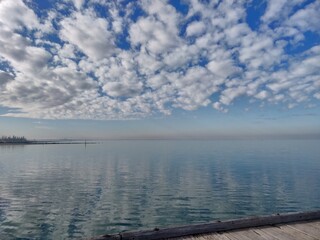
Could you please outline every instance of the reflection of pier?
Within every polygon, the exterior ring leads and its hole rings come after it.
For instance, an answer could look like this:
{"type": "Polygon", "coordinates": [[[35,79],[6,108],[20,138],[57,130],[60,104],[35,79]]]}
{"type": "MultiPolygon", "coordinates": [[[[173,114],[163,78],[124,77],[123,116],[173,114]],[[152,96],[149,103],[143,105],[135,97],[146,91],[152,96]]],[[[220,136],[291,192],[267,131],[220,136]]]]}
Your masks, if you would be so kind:
{"type": "Polygon", "coordinates": [[[113,240],[117,239],[126,240],[140,240],[138,239],[149,240],[175,238],[190,240],[236,240],[240,239],[253,240],[277,239],[275,240],[302,239],[320,239],[320,209],[319,211],[298,213],[280,214],[258,217],[252,217],[240,219],[223,221],[218,221],[209,223],[161,229],[155,228],[155,230],[131,232],[123,232],[118,234],[101,236],[91,239],[94,240],[113,240]]]}

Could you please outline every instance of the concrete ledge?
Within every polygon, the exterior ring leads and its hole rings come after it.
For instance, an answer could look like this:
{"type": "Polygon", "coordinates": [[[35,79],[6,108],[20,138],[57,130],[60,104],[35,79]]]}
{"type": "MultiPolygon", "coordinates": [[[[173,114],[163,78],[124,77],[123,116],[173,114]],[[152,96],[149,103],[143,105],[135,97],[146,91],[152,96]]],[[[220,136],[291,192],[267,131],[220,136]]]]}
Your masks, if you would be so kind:
{"type": "Polygon", "coordinates": [[[316,220],[320,219],[320,210],[316,211],[304,212],[293,213],[277,214],[266,216],[259,216],[223,221],[216,221],[203,224],[198,224],[167,228],[139,231],[131,231],[110,235],[104,235],[91,238],[91,240],[152,240],[168,238],[181,237],[191,235],[210,233],[232,230],[255,227],[258,227],[270,225],[290,223],[304,221],[316,220]]]}

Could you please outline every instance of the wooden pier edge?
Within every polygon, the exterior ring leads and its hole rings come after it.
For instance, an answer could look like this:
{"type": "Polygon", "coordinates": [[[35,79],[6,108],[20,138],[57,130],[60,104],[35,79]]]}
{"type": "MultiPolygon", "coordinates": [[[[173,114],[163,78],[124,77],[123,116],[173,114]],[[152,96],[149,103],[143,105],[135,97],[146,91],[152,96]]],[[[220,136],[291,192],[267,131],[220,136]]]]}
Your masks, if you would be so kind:
{"type": "Polygon", "coordinates": [[[176,227],[164,228],[160,229],[156,228],[152,230],[134,231],[122,232],[117,234],[109,235],[104,235],[91,238],[89,240],[152,240],[169,238],[180,237],[191,235],[211,233],[232,230],[255,227],[267,226],[269,225],[284,224],[302,221],[316,220],[320,219],[320,210],[316,211],[278,214],[264,216],[260,216],[248,217],[239,219],[235,219],[223,221],[217,221],[201,224],[196,224],[176,227]]]}

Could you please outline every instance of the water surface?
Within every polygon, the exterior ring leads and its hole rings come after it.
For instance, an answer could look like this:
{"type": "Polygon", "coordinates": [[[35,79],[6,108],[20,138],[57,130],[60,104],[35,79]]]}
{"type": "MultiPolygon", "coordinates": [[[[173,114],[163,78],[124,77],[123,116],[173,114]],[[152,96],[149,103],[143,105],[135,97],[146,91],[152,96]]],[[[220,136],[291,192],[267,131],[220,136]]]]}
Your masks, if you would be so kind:
{"type": "Polygon", "coordinates": [[[205,222],[220,219],[227,219],[253,215],[261,215],[282,212],[290,212],[320,209],[320,140],[299,140],[283,141],[260,140],[258,141],[110,141],[93,145],[46,145],[0,146],[0,239],[22,238],[27,239],[64,239],[91,236],[128,230],[133,230],[205,222]]]}

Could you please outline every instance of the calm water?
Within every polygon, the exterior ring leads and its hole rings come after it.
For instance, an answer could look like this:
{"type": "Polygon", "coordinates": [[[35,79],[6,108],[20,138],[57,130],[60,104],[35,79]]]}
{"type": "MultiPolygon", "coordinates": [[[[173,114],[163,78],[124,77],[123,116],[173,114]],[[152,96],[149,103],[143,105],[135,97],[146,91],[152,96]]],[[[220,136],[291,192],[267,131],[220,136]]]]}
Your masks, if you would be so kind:
{"type": "Polygon", "coordinates": [[[264,141],[112,141],[94,145],[61,145],[0,146],[0,239],[24,238],[29,239],[63,239],[92,236],[132,229],[141,229],[204,222],[219,219],[227,219],[253,215],[320,209],[320,140],[294,141],[264,141]]]}

